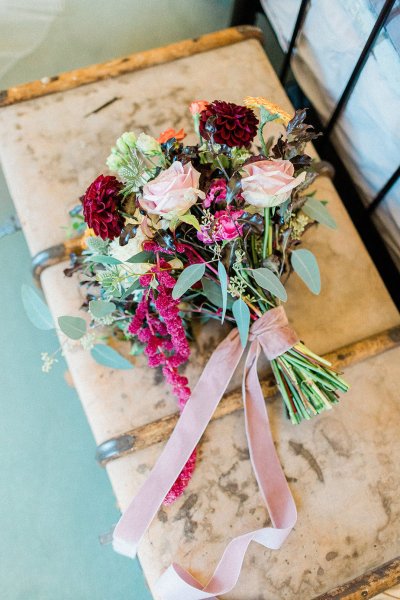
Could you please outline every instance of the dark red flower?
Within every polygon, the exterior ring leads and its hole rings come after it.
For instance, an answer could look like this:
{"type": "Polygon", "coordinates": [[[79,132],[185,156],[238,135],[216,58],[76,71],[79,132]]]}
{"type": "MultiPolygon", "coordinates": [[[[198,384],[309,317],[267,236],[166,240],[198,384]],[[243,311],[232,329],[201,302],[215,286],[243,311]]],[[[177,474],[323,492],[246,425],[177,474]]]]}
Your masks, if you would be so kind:
{"type": "Polygon", "coordinates": [[[213,138],[216,143],[223,144],[230,146],[247,147],[254,138],[257,132],[257,128],[258,120],[252,110],[246,107],[223,101],[213,101],[206,109],[201,112],[199,128],[201,136],[205,139],[210,139],[211,131],[206,130],[210,127],[214,129],[213,138]],[[210,126],[206,127],[207,122],[210,118],[209,125],[210,126]]]}
{"type": "Polygon", "coordinates": [[[92,228],[95,234],[103,239],[112,239],[120,235],[124,223],[123,219],[117,210],[118,204],[118,196],[123,186],[114,176],[105,176],[101,175],[88,187],[82,200],[84,218],[89,228],[92,228]]]}

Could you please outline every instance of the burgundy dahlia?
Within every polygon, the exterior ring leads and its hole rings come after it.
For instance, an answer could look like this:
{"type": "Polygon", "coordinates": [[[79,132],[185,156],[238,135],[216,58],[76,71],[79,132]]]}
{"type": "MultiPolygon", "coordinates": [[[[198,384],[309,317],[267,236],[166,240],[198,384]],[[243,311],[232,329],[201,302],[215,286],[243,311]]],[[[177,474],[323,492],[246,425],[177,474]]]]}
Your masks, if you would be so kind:
{"type": "Polygon", "coordinates": [[[205,139],[210,139],[210,132],[206,126],[208,119],[210,127],[214,129],[213,138],[216,143],[225,144],[229,146],[248,147],[255,136],[257,131],[258,120],[252,110],[246,107],[223,101],[213,101],[206,109],[201,112],[200,117],[199,129],[201,136],[205,139]]]}
{"type": "Polygon", "coordinates": [[[117,210],[118,204],[118,196],[123,186],[114,176],[109,176],[99,175],[88,188],[85,193],[82,200],[84,218],[89,228],[93,229],[94,233],[104,239],[112,239],[120,235],[124,222],[117,210]]]}

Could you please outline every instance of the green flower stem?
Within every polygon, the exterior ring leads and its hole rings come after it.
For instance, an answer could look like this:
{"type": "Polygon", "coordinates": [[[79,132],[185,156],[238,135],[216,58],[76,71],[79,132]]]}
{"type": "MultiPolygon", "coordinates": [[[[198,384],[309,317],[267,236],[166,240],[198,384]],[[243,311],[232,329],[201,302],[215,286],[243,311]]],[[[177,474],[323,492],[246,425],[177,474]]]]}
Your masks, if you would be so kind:
{"type": "Polygon", "coordinates": [[[263,132],[264,127],[266,123],[265,121],[263,124],[262,122],[258,128],[258,135],[262,148],[264,156],[267,157],[268,155],[268,150],[264,139],[263,132]]]}
{"type": "MultiPolygon", "coordinates": [[[[258,302],[263,304],[268,301],[262,296],[261,295],[258,290],[253,287],[250,283],[246,272],[244,271],[240,271],[240,273],[237,269],[236,272],[239,278],[245,283],[247,287],[255,293],[258,298],[258,302]]],[[[262,307],[264,311],[268,309],[264,306],[260,306],[262,307]]]]}
{"type": "Polygon", "coordinates": [[[329,367],[331,366],[331,363],[325,359],[317,355],[308,349],[305,345],[300,342],[297,342],[299,343],[295,345],[300,349],[302,353],[313,358],[319,362],[329,367]]]}
{"type": "Polygon", "coordinates": [[[264,312],[270,308],[275,308],[276,306],[275,304],[267,299],[262,288],[258,285],[255,289],[250,283],[249,277],[244,269],[240,273],[236,271],[238,275],[254,293],[256,293],[264,305],[263,310],[264,308],[264,312]]]}
{"type": "Polygon", "coordinates": [[[268,245],[268,255],[271,255],[273,250],[273,230],[272,223],[270,223],[269,226],[268,245]]]}
{"type": "Polygon", "coordinates": [[[280,392],[282,396],[290,417],[290,419],[293,424],[297,424],[298,422],[297,416],[295,414],[289,397],[287,393],[286,388],[282,380],[281,374],[277,362],[275,358],[270,363],[280,392]]]}
{"type": "Polygon", "coordinates": [[[256,249],[256,241],[254,233],[251,237],[251,247],[253,263],[253,267],[256,268],[257,268],[258,264],[258,259],[256,249]]]}
{"type": "Polygon", "coordinates": [[[262,256],[264,260],[267,256],[268,244],[269,230],[269,226],[270,210],[267,206],[264,209],[264,234],[263,241],[262,256]]]}
{"type": "Polygon", "coordinates": [[[223,166],[220,159],[219,155],[216,155],[217,161],[218,164],[221,170],[225,176],[225,177],[228,182],[230,178],[227,172],[223,166]]]}
{"type": "Polygon", "coordinates": [[[327,379],[332,387],[336,390],[336,386],[343,391],[347,391],[349,386],[336,372],[322,365],[318,365],[305,359],[302,355],[298,355],[295,350],[289,350],[287,354],[290,355],[290,362],[295,364],[310,371],[310,376],[312,376],[312,372],[316,373],[316,377],[325,385],[327,379]]]}

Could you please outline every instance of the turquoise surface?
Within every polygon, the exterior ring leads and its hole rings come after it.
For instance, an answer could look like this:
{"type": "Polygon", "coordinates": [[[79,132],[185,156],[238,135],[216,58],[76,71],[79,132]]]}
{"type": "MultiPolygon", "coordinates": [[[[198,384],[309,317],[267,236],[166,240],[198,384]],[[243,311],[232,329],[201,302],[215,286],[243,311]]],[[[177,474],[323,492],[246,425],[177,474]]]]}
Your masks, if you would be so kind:
{"type": "MultiPolygon", "coordinates": [[[[76,393],[63,379],[66,367],[62,357],[49,374],[41,373],[41,351],[53,352],[58,346],[55,333],[36,330],[24,314],[20,294],[21,283],[31,283],[29,254],[22,232],[0,238],[0,308],[1,312],[0,427],[1,462],[0,477],[0,598],[6,600],[147,600],[151,598],[138,563],[115,554],[110,546],[100,546],[97,535],[108,531],[119,516],[106,474],[94,461],[95,445],[76,393]]],[[[36,48],[10,66],[0,80],[0,88],[134,51],[156,46],[224,27],[228,24],[231,0],[177,0],[142,2],[138,0],[108,2],[89,0],[60,2],[49,0],[40,3],[42,12],[55,5],[59,13],[36,48]]],[[[28,0],[19,0],[15,16],[17,24],[23,20],[26,39],[34,37],[43,13],[30,10],[28,0]]],[[[16,37],[0,10],[0,53],[5,48],[12,54],[16,37]]],[[[0,175],[0,225],[6,217],[15,213],[4,179],[0,175]]]]}
{"type": "MultiPolygon", "coordinates": [[[[40,352],[57,350],[58,342],[54,332],[40,331],[34,328],[25,315],[20,297],[21,283],[31,284],[30,257],[23,235],[20,231],[0,240],[1,308],[0,434],[1,454],[0,483],[0,597],[5,600],[96,600],[123,599],[146,600],[151,598],[137,561],[132,561],[114,553],[111,546],[100,546],[98,535],[107,532],[118,519],[119,515],[106,473],[94,462],[95,444],[76,393],[64,380],[65,364],[62,357],[49,374],[41,373],[40,352]]],[[[0,222],[13,209],[2,180],[0,222]]]]}

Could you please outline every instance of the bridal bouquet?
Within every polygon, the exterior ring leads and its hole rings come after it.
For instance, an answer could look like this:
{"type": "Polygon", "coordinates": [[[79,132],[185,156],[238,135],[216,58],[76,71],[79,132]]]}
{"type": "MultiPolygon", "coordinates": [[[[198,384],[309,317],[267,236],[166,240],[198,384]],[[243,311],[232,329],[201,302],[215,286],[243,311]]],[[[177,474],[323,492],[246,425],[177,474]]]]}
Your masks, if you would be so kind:
{"type": "MultiPolygon", "coordinates": [[[[305,145],[317,135],[305,121],[306,111],[298,111],[292,116],[264,99],[247,97],[242,105],[221,101],[196,101],[189,106],[198,140],[195,145],[185,145],[185,131],[166,130],[156,139],[144,133],[125,132],[116,142],[106,164],[115,175],[101,175],[90,185],[81,199],[81,205],[72,212],[74,230],[83,234],[84,250],[80,256],[74,255],[67,276],[79,271],[87,296],[86,307],[92,317],[88,332],[85,320],[75,317],[60,317],[59,326],[71,338],[80,339],[100,362],[113,364],[113,350],[102,344],[94,343],[96,327],[108,325],[118,337],[130,341],[132,354],[145,353],[150,368],[160,368],[182,410],[191,395],[187,378],[178,370],[190,357],[191,322],[194,318],[224,320],[238,329],[241,345],[245,347],[253,324],[271,310],[283,328],[288,328],[282,305],[288,299],[284,284],[293,270],[316,295],[320,290],[320,276],[315,256],[301,244],[303,234],[318,223],[334,228],[335,224],[324,203],[307,190],[318,174],[318,164],[305,153],[305,145]],[[274,137],[268,130],[271,122],[280,125],[281,133],[274,137]]],[[[338,391],[346,392],[348,386],[330,364],[309,349],[291,331],[287,350],[269,360],[288,416],[294,425],[332,407],[338,400],[338,391]]],[[[164,501],[171,502],[183,491],[194,468],[195,451],[164,501]]]]}

